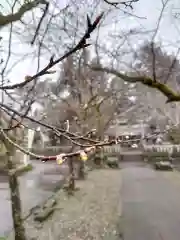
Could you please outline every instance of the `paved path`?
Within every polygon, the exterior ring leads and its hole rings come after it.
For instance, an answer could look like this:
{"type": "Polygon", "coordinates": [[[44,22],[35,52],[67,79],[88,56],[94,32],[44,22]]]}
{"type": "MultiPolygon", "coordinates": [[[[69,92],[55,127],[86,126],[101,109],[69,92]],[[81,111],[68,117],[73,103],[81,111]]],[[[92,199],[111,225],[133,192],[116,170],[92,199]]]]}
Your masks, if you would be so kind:
{"type": "Polygon", "coordinates": [[[122,213],[122,228],[123,240],[180,240],[180,186],[177,186],[167,179],[163,177],[163,174],[146,167],[134,166],[128,163],[122,171],[123,180],[122,197],[123,195],[122,213]]]}
{"type": "MultiPolygon", "coordinates": [[[[56,187],[61,187],[64,178],[63,175],[67,173],[67,167],[64,166],[64,168],[59,166],[55,163],[44,163],[36,161],[33,161],[34,169],[20,177],[19,176],[20,190],[22,204],[23,216],[26,216],[29,212],[30,209],[43,202],[50,197],[53,193],[56,187]]],[[[12,228],[12,222],[11,207],[9,190],[7,177],[0,176],[0,237],[6,235],[12,228]]]]}

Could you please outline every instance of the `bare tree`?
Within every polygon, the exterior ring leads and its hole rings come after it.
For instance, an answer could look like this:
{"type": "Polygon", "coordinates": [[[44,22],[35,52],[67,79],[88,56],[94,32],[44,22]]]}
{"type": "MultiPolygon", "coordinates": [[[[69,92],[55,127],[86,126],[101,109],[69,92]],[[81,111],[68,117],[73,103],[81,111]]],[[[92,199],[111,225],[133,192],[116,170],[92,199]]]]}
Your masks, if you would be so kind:
{"type": "MultiPolygon", "coordinates": [[[[32,76],[26,76],[24,80],[18,83],[8,83],[4,77],[11,55],[12,31],[13,26],[13,22],[15,22],[22,19],[23,15],[37,6],[41,3],[47,5],[39,21],[32,40],[31,44],[35,44],[34,43],[38,35],[41,24],[44,18],[47,13],[49,4],[44,1],[30,1],[26,2],[20,7],[18,12],[14,14],[14,8],[19,1],[15,1],[11,8],[11,13],[7,15],[1,15],[0,22],[0,26],[3,27],[10,24],[9,48],[6,60],[2,59],[1,63],[2,65],[2,69],[1,73],[2,79],[0,88],[3,92],[2,91],[1,112],[1,119],[3,119],[1,129],[1,140],[4,144],[6,148],[7,165],[9,178],[9,183],[11,194],[12,209],[14,228],[15,235],[15,239],[26,239],[25,232],[22,222],[21,203],[20,199],[18,182],[17,175],[17,170],[13,168],[13,158],[17,149],[18,149],[27,154],[31,154],[27,150],[23,149],[23,148],[17,140],[17,139],[12,138],[11,130],[14,134],[18,127],[23,125],[23,120],[26,118],[33,120],[33,119],[29,117],[29,111],[34,100],[30,97],[29,99],[29,93],[32,92],[36,82],[38,78],[44,75],[52,73],[51,68],[58,63],[72,54],[81,49],[90,45],[85,42],[90,36],[90,35],[95,29],[102,17],[102,14],[97,17],[92,24],[90,19],[87,15],[87,28],[84,34],[76,45],[67,52],[61,57],[56,59],[52,56],[46,66],[40,70],[32,76]],[[18,102],[16,97],[15,99],[12,94],[12,90],[23,87],[27,84],[34,81],[33,87],[27,92],[26,97],[23,101],[18,102]],[[11,101],[17,102],[18,106],[14,106],[9,105],[4,102],[4,93],[7,94],[11,101]],[[9,120],[6,115],[10,116],[9,120]],[[18,107],[20,109],[15,110],[18,107]]],[[[54,130],[54,127],[46,126],[54,130]]],[[[21,136],[22,135],[18,135],[17,138],[21,136]]],[[[37,122],[41,125],[41,122],[37,122]]],[[[37,155],[31,155],[38,157],[37,155]]]]}
{"type": "MultiPolygon", "coordinates": [[[[79,57],[79,68],[76,69],[76,76],[77,82],[72,82],[73,86],[69,84],[70,97],[66,99],[70,104],[79,121],[83,126],[79,126],[73,119],[72,122],[78,128],[79,134],[69,131],[65,128],[57,127],[41,119],[38,120],[33,118],[30,113],[32,105],[37,100],[36,93],[36,86],[42,77],[54,73],[54,67],[73,54],[90,46],[89,39],[94,31],[105,16],[102,12],[102,4],[94,14],[92,14],[98,1],[94,1],[93,7],[90,11],[82,11],[89,13],[83,17],[78,17],[81,10],[78,6],[73,5],[70,9],[67,5],[63,10],[56,6],[56,2],[53,1],[52,5],[48,2],[42,0],[23,1],[22,4],[15,0],[10,7],[10,14],[0,14],[0,29],[7,27],[10,33],[8,35],[8,49],[2,53],[6,53],[6,59],[2,56],[1,67],[1,82],[0,89],[2,92],[2,99],[0,106],[2,112],[10,116],[10,120],[5,120],[5,124],[1,126],[1,139],[6,147],[7,153],[7,164],[9,176],[9,184],[11,192],[12,207],[15,235],[15,239],[26,239],[25,232],[22,222],[21,207],[17,175],[17,169],[13,169],[13,157],[17,149],[38,159],[49,160],[49,156],[40,156],[23,148],[18,139],[13,139],[12,136],[19,126],[23,126],[28,129],[27,123],[24,120],[30,121],[54,132],[57,137],[63,137],[71,141],[73,144],[85,149],[87,153],[91,147],[100,147],[104,145],[112,144],[115,142],[103,142],[102,140],[104,131],[112,119],[112,114],[116,109],[115,98],[111,91],[105,91],[107,86],[101,82],[95,81],[95,86],[92,80],[94,74],[86,67],[82,68],[81,59],[86,59],[79,57]],[[21,81],[16,82],[12,79],[8,79],[8,72],[13,68],[10,60],[14,54],[12,50],[13,37],[14,31],[22,35],[26,45],[31,44],[33,51],[36,55],[37,72],[28,74],[21,81]],[[56,36],[55,40],[60,37],[59,28],[63,31],[67,41],[63,37],[61,42],[65,42],[60,49],[59,43],[55,45],[50,32],[56,24],[56,30],[52,33],[56,36]],[[98,131],[99,141],[86,137],[86,131],[92,129],[95,125],[98,131]],[[40,61],[42,57],[46,52],[46,60],[44,64],[40,61]],[[23,99],[18,96],[20,92],[26,94],[23,99]],[[5,102],[5,96],[8,97],[9,103],[5,102]],[[72,92],[75,85],[77,92],[72,92]],[[95,114],[98,119],[93,119],[95,114]],[[70,19],[71,21],[66,21],[63,19],[70,19]],[[29,34],[21,34],[23,31],[29,34]],[[35,15],[34,11],[39,11],[35,15]],[[77,13],[74,9],[78,9],[77,13]],[[102,115],[106,113],[105,117],[102,115]],[[89,84],[87,89],[87,83],[89,84]]],[[[79,150],[62,156],[63,161],[80,155],[79,150]]],[[[120,5],[132,7],[133,1],[123,1],[120,5]]],[[[114,3],[108,13],[115,14],[117,3],[114,9],[114,3]]],[[[105,10],[109,8],[110,2],[105,1],[106,6],[105,10]]],[[[43,92],[42,99],[45,97],[43,92]]],[[[52,158],[56,160],[57,156],[52,158]]],[[[72,164],[71,160],[68,164],[72,164]]],[[[3,118],[1,113],[1,120],[3,118]]],[[[21,131],[17,137],[22,133],[21,131]]]]}
{"type": "MultiPolygon", "coordinates": [[[[134,69],[138,69],[138,73],[141,75],[148,75],[153,78],[153,52],[154,52],[155,56],[156,64],[156,76],[158,80],[162,83],[167,83],[171,87],[175,89],[179,89],[179,61],[176,56],[169,54],[164,50],[163,50],[161,46],[157,46],[154,43],[154,51],[150,48],[152,47],[151,43],[146,43],[139,49],[135,60],[134,69]]],[[[173,103],[164,105],[165,99],[163,95],[159,94],[155,91],[145,88],[141,88],[141,97],[139,94],[138,98],[141,98],[141,102],[144,101],[144,110],[146,107],[149,112],[151,108],[152,115],[155,119],[155,117],[160,120],[164,120],[167,124],[172,125],[179,125],[179,112],[180,108],[179,104],[173,103]]]]}

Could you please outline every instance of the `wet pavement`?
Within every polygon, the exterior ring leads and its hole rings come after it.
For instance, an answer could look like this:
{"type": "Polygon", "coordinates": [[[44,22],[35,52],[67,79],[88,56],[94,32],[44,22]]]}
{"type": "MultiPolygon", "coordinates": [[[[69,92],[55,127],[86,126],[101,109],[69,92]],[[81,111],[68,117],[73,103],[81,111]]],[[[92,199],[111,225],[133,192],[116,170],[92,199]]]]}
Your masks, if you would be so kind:
{"type": "MultiPolygon", "coordinates": [[[[64,175],[68,174],[67,166],[59,166],[55,163],[44,163],[36,161],[32,161],[34,168],[33,170],[25,174],[19,178],[20,187],[20,191],[22,203],[23,214],[24,218],[29,213],[30,209],[43,202],[54,193],[55,189],[56,189],[62,186],[64,179],[64,175]]],[[[0,233],[0,237],[6,235],[12,228],[12,219],[11,212],[10,197],[8,185],[8,179],[4,176],[0,176],[0,233]]]]}
{"type": "Polygon", "coordinates": [[[158,172],[146,166],[142,166],[139,164],[132,163],[123,163],[122,175],[123,179],[122,196],[122,217],[121,221],[122,233],[122,239],[125,240],[180,240],[180,185],[178,186],[174,184],[169,180],[164,178],[162,172],[158,172]]]}
{"type": "MultiPolygon", "coordinates": [[[[121,172],[123,180],[122,195],[122,217],[121,222],[122,240],[180,240],[180,183],[178,186],[168,179],[164,177],[162,172],[155,171],[143,162],[130,161],[121,163],[122,168],[121,172]]],[[[62,185],[64,175],[68,174],[67,166],[58,167],[56,163],[42,163],[37,161],[33,161],[34,169],[19,178],[21,196],[23,208],[23,215],[26,216],[31,208],[44,201],[53,194],[55,188],[62,185]]],[[[12,228],[12,223],[11,210],[7,178],[0,176],[0,236],[6,235],[12,228]]]]}

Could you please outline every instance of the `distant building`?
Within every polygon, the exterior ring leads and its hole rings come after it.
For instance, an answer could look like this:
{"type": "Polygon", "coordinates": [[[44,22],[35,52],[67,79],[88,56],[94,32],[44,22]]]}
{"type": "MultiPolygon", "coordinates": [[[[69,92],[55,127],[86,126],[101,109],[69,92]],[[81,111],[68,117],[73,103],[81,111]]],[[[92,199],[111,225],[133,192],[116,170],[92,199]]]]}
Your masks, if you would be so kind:
{"type": "Polygon", "coordinates": [[[131,142],[131,143],[135,141],[138,142],[138,141],[140,142],[143,136],[144,137],[148,132],[148,128],[149,128],[147,124],[139,124],[129,125],[125,124],[127,125],[118,125],[110,126],[108,130],[107,130],[105,134],[109,136],[110,139],[117,138],[125,142],[131,142]]]}

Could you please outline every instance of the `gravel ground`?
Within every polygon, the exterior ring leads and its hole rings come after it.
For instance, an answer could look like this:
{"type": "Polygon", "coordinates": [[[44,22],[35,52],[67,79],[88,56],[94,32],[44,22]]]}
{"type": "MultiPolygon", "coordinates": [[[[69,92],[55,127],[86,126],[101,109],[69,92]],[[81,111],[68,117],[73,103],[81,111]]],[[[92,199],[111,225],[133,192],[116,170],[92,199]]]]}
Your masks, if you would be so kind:
{"type": "Polygon", "coordinates": [[[75,240],[112,240],[121,239],[118,235],[118,230],[121,212],[121,203],[120,199],[121,189],[121,170],[106,170],[96,170],[89,172],[88,177],[85,181],[77,181],[77,186],[81,189],[75,193],[75,196],[68,198],[66,194],[62,190],[57,193],[56,198],[58,201],[55,212],[50,219],[46,220],[41,226],[36,224],[31,218],[27,219],[25,226],[29,239],[46,240],[64,240],[68,239],[75,240]]]}

